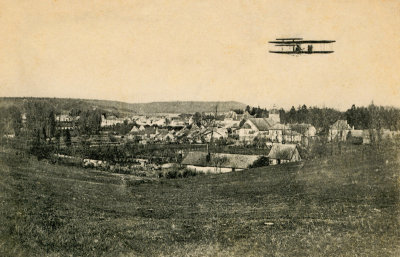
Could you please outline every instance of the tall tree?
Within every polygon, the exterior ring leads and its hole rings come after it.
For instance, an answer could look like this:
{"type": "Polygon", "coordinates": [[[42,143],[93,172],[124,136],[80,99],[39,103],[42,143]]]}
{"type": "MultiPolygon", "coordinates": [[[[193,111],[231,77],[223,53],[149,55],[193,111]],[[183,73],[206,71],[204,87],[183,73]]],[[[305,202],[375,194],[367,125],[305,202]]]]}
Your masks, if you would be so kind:
{"type": "Polygon", "coordinates": [[[16,136],[18,136],[20,133],[22,126],[22,115],[20,109],[15,106],[11,106],[13,107],[10,107],[8,111],[9,111],[10,118],[12,129],[13,129],[16,136]]]}
{"type": "Polygon", "coordinates": [[[290,124],[291,123],[295,123],[296,121],[296,110],[294,106],[292,106],[290,110],[288,116],[290,124]]]}
{"type": "Polygon", "coordinates": [[[65,143],[67,147],[70,147],[72,144],[71,139],[71,135],[69,130],[68,128],[65,132],[65,143]]]}
{"type": "Polygon", "coordinates": [[[202,115],[198,112],[196,112],[192,117],[194,124],[198,125],[196,126],[201,126],[202,115]]]}

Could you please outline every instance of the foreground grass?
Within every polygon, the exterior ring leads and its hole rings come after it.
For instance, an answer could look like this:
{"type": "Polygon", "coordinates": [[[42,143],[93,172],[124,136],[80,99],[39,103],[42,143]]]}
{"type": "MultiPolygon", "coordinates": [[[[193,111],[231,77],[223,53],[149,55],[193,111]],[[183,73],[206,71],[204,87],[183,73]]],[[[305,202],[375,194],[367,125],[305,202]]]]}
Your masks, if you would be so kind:
{"type": "Polygon", "coordinates": [[[184,179],[144,181],[130,176],[123,176],[91,170],[53,165],[24,156],[17,155],[12,151],[0,152],[0,256],[207,256],[398,256],[400,252],[396,246],[400,244],[399,195],[399,172],[398,155],[392,153],[384,158],[361,158],[357,155],[309,162],[268,167],[226,174],[198,176],[184,179]]]}

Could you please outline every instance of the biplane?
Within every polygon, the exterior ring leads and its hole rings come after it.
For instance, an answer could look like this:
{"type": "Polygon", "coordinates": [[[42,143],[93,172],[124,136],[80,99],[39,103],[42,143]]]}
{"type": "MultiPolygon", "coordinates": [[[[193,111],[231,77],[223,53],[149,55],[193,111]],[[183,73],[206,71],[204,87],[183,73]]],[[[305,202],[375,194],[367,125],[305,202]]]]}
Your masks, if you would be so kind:
{"type": "Polygon", "coordinates": [[[278,38],[274,41],[269,41],[270,44],[274,44],[275,47],[278,47],[278,49],[268,52],[272,53],[283,54],[327,54],[335,52],[331,49],[327,49],[326,44],[330,44],[337,41],[331,40],[303,40],[303,38],[278,38]]]}

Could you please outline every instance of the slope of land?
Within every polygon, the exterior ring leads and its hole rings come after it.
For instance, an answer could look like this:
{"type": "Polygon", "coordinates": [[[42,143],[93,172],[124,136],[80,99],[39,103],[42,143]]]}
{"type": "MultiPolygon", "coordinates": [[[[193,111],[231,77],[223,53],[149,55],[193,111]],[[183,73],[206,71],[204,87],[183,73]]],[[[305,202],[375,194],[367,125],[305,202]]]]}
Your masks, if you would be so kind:
{"type": "Polygon", "coordinates": [[[117,101],[83,99],[50,98],[4,98],[0,98],[0,107],[8,107],[14,105],[21,107],[23,106],[24,102],[31,101],[44,101],[60,111],[65,110],[69,111],[74,108],[83,109],[88,109],[97,108],[111,111],[128,112],[132,112],[140,114],[161,113],[184,113],[207,112],[215,112],[216,106],[218,106],[218,112],[225,112],[236,109],[243,109],[247,106],[243,103],[232,101],[222,101],[218,102],[206,101],[178,101],[162,102],[140,103],[129,103],[117,101]]]}
{"type": "Polygon", "coordinates": [[[367,256],[398,256],[400,235],[399,214],[399,156],[394,153],[384,158],[368,158],[353,154],[330,160],[317,160],[285,165],[273,166],[225,174],[205,175],[183,179],[169,180],[164,179],[141,183],[135,178],[86,169],[53,165],[5,149],[0,155],[0,256],[144,256],[367,256]]]}
{"type": "Polygon", "coordinates": [[[246,105],[242,103],[233,101],[220,101],[216,102],[210,101],[174,101],[172,102],[155,102],[139,104],[132,104],[135,111],[139,113],[184,113],[207,112],[215,112],[217,107],[218,112],[225,112],[230,111],[236,109],[245,109],[246,105]]]}

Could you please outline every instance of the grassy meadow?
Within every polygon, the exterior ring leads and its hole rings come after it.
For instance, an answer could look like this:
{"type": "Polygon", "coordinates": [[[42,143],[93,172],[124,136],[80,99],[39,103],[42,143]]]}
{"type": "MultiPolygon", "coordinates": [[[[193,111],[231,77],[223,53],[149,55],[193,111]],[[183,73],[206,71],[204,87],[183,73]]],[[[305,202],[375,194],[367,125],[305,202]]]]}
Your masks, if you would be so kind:
{"type": "Polygon", "coordinates": [[[400,229],[399,202],[400,182],[399,178],[400,156],[397,151],[389,151],[385,155],[350,153],[337,157],[260,168],[224,174],[204,175],[180,179],[152,179],[127,175],[112,174],[107,172],[51,164],[4,148],[0,153],[0,256],[400,256],[400,229]]]}

